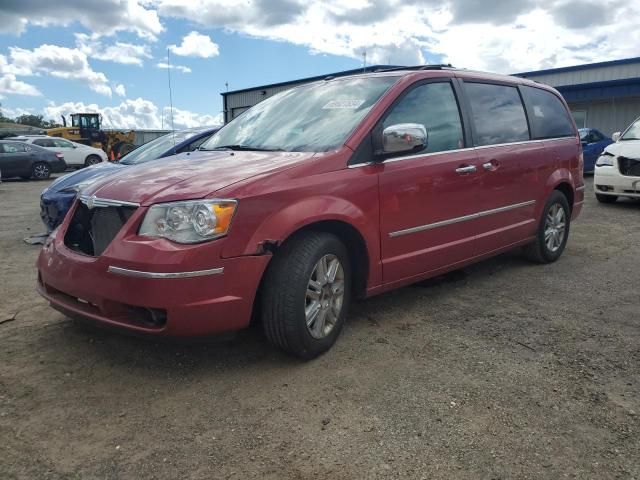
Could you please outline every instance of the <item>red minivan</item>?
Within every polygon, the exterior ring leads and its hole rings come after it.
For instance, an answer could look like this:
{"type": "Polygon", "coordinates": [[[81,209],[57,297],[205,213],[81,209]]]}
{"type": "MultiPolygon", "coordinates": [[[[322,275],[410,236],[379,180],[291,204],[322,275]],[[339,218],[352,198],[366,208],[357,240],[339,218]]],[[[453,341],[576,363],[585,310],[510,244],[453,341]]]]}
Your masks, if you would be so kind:
{"type": "Polygon", "coordinates": [[[302,358],[313,358],[331,347],[342,329],[352,297],[365,298],[446,272],[520,246],[532,260],[543,263],[556,261],[565,249],[571,220],[577,217],[583,204],[583,163],[579,136],[566,104],[556,90],[525,79],[437,67],[420,67],[329,79],[288,90],[261,102],[224,127],[197,152],[134,167],[92,185],[82,193],[60,227],[50,235],[38,259],[38,291],[64,314],[151,335],[194,336],[243,329],[253,317],[261,319],[267,339],[279,347],[302,358]]]}

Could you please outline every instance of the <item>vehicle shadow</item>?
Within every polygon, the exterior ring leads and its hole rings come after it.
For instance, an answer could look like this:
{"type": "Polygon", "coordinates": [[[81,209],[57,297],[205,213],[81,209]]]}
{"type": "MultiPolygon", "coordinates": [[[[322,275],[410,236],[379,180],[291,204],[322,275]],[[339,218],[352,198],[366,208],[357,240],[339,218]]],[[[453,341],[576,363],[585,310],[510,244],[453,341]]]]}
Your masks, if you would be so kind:
{"type": "MultiPolygon", "coordinates": [[[[71,363],[86,362],[88,357],[93,357],[91,362],[104,363],[129,368],[133,365],[156,372],[179,371],[182,375],[204,369],[239,369],[255,364],[261,364],[261,368],[304,365],[302,361],[280,351],[268,343],[262,332],[262,327],[257,321],[246,329],[236,333],[213,337],[186,339],[155,338],[135,336],[81,321],[60,317],[59,327],[48,332],[42,352],[48,351],[54,358],[60,353],[58,349],[65,349],[71,363]]],[[[357,301],[352,304],[347,326],[349,337],[367,335],[366,331],[372,323],[388,316],[399,317],[409,309],[416,308],[433,296],[451,294],[450,288],[465,288],[468,281],[481,283],[485,279],[497,274],[508,274],[511,269],[530,265],[516,251],[471,266],[366,300],[357,301]]],[[[339,353],[329,352],[322,362],[339,353]]],[[[340,338],[334,349],[340,349],[340,338]]]]}

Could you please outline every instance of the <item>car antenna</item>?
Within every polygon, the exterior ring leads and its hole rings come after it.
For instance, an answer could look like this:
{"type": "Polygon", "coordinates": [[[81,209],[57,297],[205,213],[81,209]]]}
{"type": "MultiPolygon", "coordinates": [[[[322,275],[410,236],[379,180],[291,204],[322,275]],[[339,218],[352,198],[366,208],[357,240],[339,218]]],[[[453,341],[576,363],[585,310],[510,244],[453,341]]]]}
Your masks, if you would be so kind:
{"type": "MultiPolygon", "coordinates": [[[[168,80],[168,84],[170,104],[170,114],[172,134],[173,141],[174,147],[174,155],[175,153],[176,144],[175,135],[175,131],[173,117],[172,89],[171,86],[171,74],[170,69],[171,71],[170,60],[170,50],[171,49],[167,48],[167,64],[168,80]]],[[[164,116],[164,111],[163,114],[164,116]]]]}

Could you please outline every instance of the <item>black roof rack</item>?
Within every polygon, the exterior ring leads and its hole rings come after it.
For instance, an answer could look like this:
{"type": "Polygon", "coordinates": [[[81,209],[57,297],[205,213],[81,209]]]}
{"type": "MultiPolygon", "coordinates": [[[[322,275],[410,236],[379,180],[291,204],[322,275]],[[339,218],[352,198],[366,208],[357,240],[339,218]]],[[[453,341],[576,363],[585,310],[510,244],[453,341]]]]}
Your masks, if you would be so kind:
{"type": "Polygon", "coordinates": [[[387,72],[407,70],[419,71],[420,70],[436,70],[455,69],[451,64],[428,64],[426,65],[410,66],[400,67],[396,67],[376,70],[376,72],[387,72]]]}

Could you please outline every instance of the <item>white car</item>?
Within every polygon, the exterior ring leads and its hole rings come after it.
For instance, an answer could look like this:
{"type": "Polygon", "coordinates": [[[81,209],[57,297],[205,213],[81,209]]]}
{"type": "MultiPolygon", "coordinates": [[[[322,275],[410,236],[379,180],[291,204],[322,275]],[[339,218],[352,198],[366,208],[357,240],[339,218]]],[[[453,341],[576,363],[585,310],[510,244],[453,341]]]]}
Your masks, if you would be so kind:
{"type": "Polygon", "coordinates": [[[618,197],[640,198],[640,116],[627,129],[624,133],[617,132],[611,136],[615,143],[606,147],[596,162],[594,176],[594,187],[597,200],[603,203],[614,203],[618,197]]]}
{"type": "Polygon", "coordinates": [[[108,161],[107,155],[103,150],[82,144],[73,142],[65,139],[43,135],[30,135],[16,138],[11,138],[8,140],[17,140],[60,152],[64,155],[65,161],[69,167],[75,168],[88,166],[108,161]]]}

